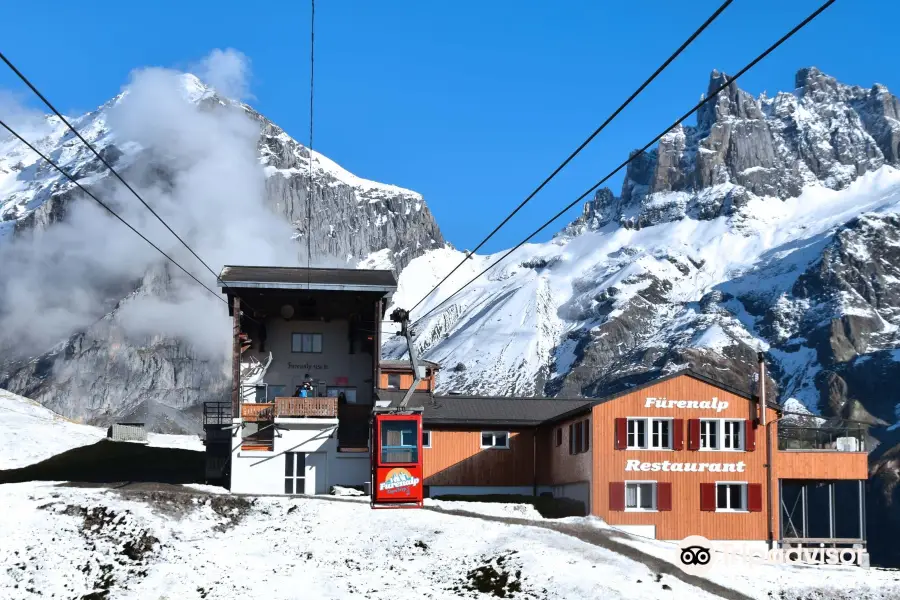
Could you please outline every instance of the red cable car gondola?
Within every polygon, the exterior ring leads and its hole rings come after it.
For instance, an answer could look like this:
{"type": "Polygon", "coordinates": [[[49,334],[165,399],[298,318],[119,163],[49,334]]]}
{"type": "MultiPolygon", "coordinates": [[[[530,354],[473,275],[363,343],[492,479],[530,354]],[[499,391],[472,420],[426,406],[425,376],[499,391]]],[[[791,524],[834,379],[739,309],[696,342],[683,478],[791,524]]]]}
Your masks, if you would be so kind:
{"type": "Polygon", "coordinates": [[[406,338],[409,347],[410,359],[415,375],[412,384],[397,407],[374,409],[370,423],[370,445],[371,467],[370,502],[372,508],[419,508],[423,506],[422,431],[422,409],[407,409],[406,405],[422,378],[422,372],[419,368],[414,345],[408,327],[409,312],[398,308],[391,315],[392,320],[401,324],[400,334],[406,338]]]}

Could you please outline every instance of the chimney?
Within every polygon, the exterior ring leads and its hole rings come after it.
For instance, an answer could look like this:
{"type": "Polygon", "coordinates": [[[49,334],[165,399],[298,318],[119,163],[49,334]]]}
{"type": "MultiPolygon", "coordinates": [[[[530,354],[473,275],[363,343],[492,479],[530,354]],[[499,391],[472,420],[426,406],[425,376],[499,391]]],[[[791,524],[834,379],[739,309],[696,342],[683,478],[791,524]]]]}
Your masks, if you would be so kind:
{"type": "Polygon", "coordinates": [[[759,402],[759,421],[764,427],[766,423],[766,379],[765,354],[760,351],[757,355],[758,360],[759,376],[758,394],[759,402]]]}

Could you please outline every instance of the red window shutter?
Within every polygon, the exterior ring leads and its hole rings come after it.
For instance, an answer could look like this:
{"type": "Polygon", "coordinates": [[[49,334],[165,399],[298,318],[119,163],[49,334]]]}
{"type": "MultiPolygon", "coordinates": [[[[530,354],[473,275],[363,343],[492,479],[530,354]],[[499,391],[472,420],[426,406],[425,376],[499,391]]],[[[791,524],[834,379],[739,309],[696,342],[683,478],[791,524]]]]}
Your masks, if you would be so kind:
{"type": "Polygon", "coordinates": [[[749,420],[745,420],[745,451],[755,451],[755,430],[753,426],[753,421],[749,420]]]}
{"type": "Polygon", "coordinates": [[[673,438],[673,442],[672,446],[674,450],[678,451],[683,449],[684,436],[683,427],[683,419],[674,419],[673,424],[673,429],[672,434],[673,438]]]}
{"type": "Polygon", "coordinates": [[[624,511],[625,507],[625,482],[609,482],[609,510],[614,511],[624,511]]]}
{"type": "Polygon", "coordinates": [[[672,511],[672,484],[669,482],[659,482],[657,485],[657,510],[662,511],[672,511]]]}
{"type": "Polygon", "coordinates": [[[688,422],[688,450],[699,450],[700,446],[700,419],[690,419],[688,422]]]}
{"type": "Polygon", "coordinates": [[[700,507],[701,511],[716,511],[716,487],[715,483],[700,483],[700,507]]]}
{"type": "Polygon", "coordinates": [[[627,418],[615,418],[615,449],[625,449],[627,446],[627,418]]]}
{"type": "Polygon", "coordinates": [[[748,510],[752,512],[762,512],[762,486],[758,483],[752,483],[748,485],[748,510]]]}

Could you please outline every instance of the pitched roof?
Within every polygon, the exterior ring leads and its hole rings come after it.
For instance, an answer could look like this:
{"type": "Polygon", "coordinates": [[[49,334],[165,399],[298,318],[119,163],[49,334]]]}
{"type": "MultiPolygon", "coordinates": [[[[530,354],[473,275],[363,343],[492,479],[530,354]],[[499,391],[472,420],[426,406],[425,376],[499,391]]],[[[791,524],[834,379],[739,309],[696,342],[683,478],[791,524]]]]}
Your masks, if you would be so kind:
{"type": "MultiPolygon", "coordinates": [[[[382,359],[379,364],[381,368],[394,369],[407,369],[412,370],[411,364],[409,360],[404,360],[382,359]]],[[[435,362],[421,359],[419,359],[419,363],[424,366],[435,369],[440,368],[440,364],[435,362]]]]}
{"type": "MultiPolygon", "coordinates": [[[[602,398],[555,398],[499,397],[463,395],[431,396],[428,392],[414,392],[408,404],[408,408],[424,408],[423,424],[441,425],[533,426],[561,421],[588,412],[592,407],[680,376],[688,376],[749,400],[757,400],[755,395],[709,378],[689,369],[685,369],[618,392],[602,398]]],[[[402,390],[378,390],[379,399],[391,401],[391,407],[397,407],[406,393],[402,390]]],[[[782,410],[777,403],[767,402],[768,407],[782,410]]]]}
{"type": "MultiPolygon", "coordinates": [[[[466,396],[461,395],[433,396],[426,392],[415,392],[408,404],[408,408],[424,408],[423,417],[424,424],[439,425],[531,426],[535,426],[553,417],[580,407],[585,407],[591,405],[591,399],[528,398],[504,397],[466,396]]],[[[405,391],[394,391],[378,390],[379,399],[391,401],[391,407],[397,407],[405,394],[405,391]]]]}
{"type": "Polygon", "coordinates": [[[290,289],[337,290],[384,292],[390,293],[396,291],[397,283],[392,271],[385,270],[345,269],[289,267],[248,266],[225,265],[218,278],[218,283],[223,287],[246,288],[290,289]]]}

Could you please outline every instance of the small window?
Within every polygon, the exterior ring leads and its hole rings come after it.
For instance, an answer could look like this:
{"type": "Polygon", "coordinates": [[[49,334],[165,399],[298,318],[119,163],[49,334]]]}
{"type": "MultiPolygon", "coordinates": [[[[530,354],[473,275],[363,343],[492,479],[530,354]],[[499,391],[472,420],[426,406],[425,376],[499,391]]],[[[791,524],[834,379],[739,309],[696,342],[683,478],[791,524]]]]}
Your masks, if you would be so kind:
{"type": "Polygon", "coordinates": [[[590,446],[589,441],[590,433],[589,420],[584,420],[569,425],[570,437],[569,451],[571,455],[583,453],[588,451],[590,446]]]}
{"type": "Polygon", "coordinates": [[[747,483],[716,483],[716,511],[747,511],[747,483]]]}
{"type": "Polygon", "coordinates": [[[672,419],[629,418],[627,430],[627,449],[672,449],[672,419]]]}
{"type": "Polygon", "coordinates": [[[410,421],[386,421],[381,424],[381,462],[385,464],[402,463],[418,463],[418,452],[416,436],[416,424],[410,421]]]}
{"type": "Polygon", "coordinates": [[[431,431],[426,431],[422,430],[422,448],[431,448],[431,431]]]}
{"type": "Polygon", "coordinates": [[[322,334],[316,333],[292,333],[292,352],[297,353],[322,353],[322,334]]]}
{"type": "Polygon", "coordinates": [[[718,448],[718,421],[712,420],[700,420],[700,449],[713,450],[718,448]]]}
{"type": "Polygon", "coordinates": [[[656,482],[626,482],[625,487],[625,509],[631,511],[656,511],[656,482]]]}
{"type": "Polygon", "coordinates": [[[285,454],[285,494],[305,494],[305,481],[306,453],[295,453],[289,452],[285,454]]]}
{"type": "Polygon", "coordinates": [[[481,437],[481,448],[509,448],[509,432],[482,432],[481,437]]]}
{"type": "Polygon", "coordinates": [[[638,449],[646,447],[646,419],[628,419],[627,440],[627,447],[630,449],[638,449]]]}
{"type": "Polygon", "coordinates": [[[562,427],[558,427],[556,430],[556,445],[557,447],[561,446],[563,437],[562,427]]]}
{"type": "Polygon", "coordinates": [[[388,380],[387,385],[388,389],[400,389],[400,374],[388,374],[387,379],[388,380]]]}
{"type": "Polygon", "coordinates": [[[737,451],[744,450],[744,420],[729,420],[709,419],[700,421],[700,450],[737,451]]]}

